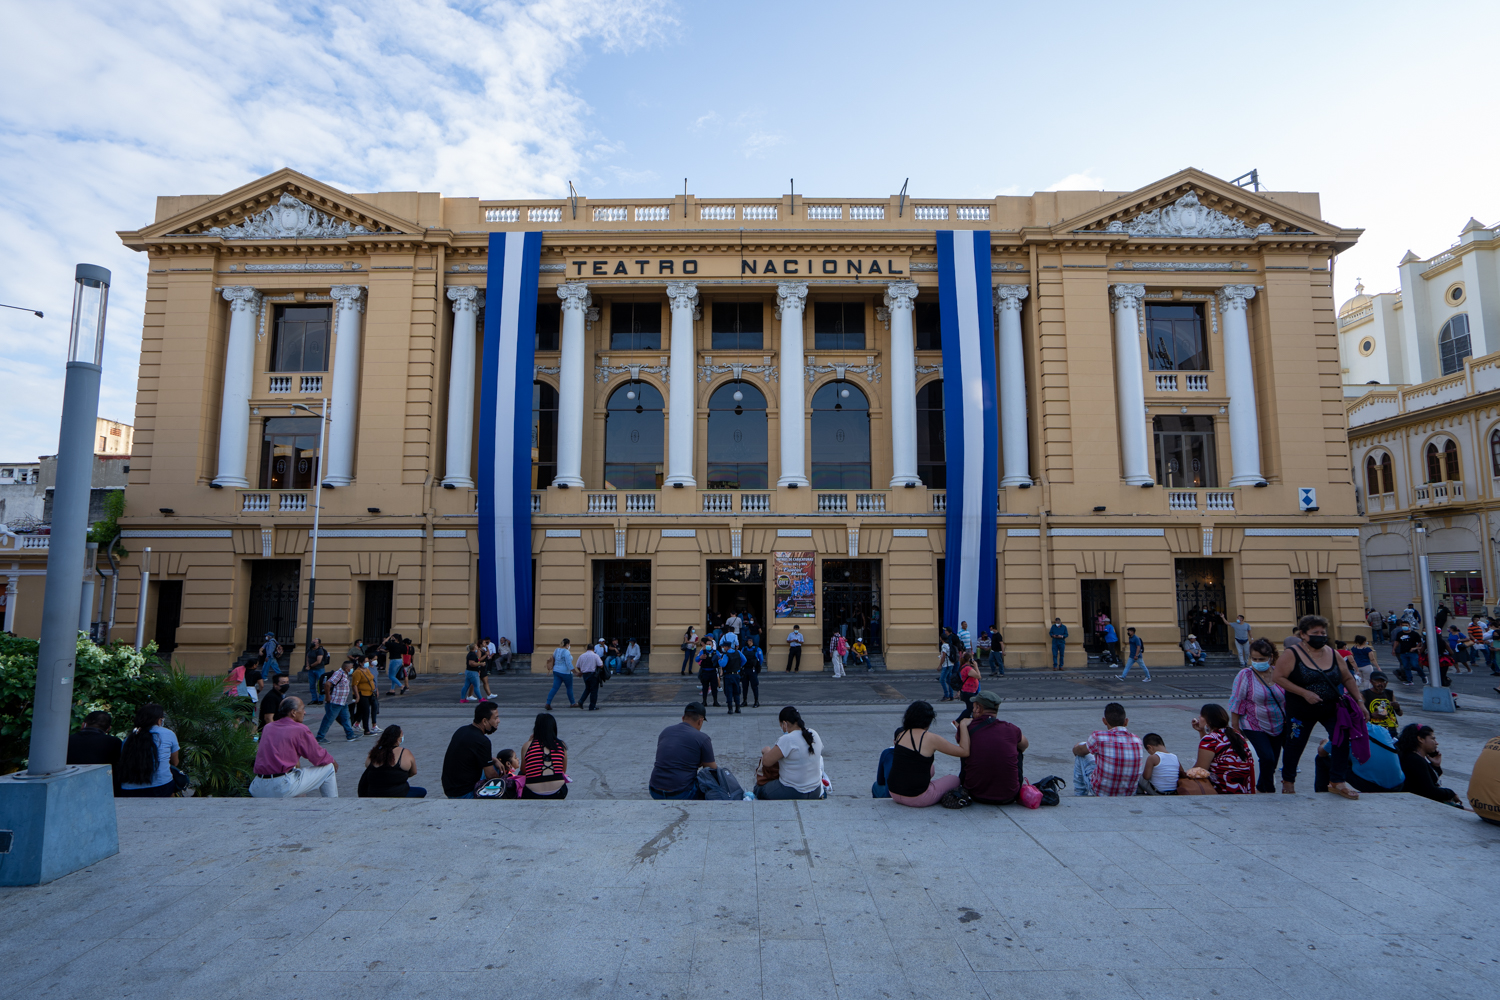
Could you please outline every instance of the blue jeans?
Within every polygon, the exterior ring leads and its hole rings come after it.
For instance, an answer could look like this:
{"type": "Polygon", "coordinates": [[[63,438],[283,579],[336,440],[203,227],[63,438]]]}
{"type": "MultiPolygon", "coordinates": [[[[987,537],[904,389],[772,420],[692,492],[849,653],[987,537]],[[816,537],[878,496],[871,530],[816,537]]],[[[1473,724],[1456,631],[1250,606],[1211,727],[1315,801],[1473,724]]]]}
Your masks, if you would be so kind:
{"type": "Polygon", "coordinates": [[[480,680],[478,672],[473,670],[465,670],[464,683],[459,699],[463,700],[468,697],[468,693],[472,687],[475,698],[482,698],[482,691],[480,687],[480,680]]]}
{"type": "Polygon", "coordinates": [[[1075,756],[1073,780],[1075,796],[1088,796],[1093,794],[1090,783],[1090,779],[1094,769],[1094,762],[1085,757],[1075,756]]]}
{"type": "Polygon", "coordinates": [[[1417,671],[1422,677],[1425,684],[1427,678],[1418,661],[1419,654],[1415,652],[1399,654],[1402,679],[1405,683],[1411,683],[1411,675],[1413,670],[1417,671]]]}
{"type": "Polygon", "coordinates": [[[1064,664],[1064,656],[1066,641],[1065,639],[1053,638],[1051,645],[1053,665],[1056,668],[1061,668],[1064,664]]]}
{"type": "Polygon", "coordinates": [[[356,735],[351,723],[348,705],[337,705],[330,701],[325,703],[325,714],[316,738],[320,740],[324,739],[334,720],[337,719],[344,729],[346,737],[352,738],[356,735]]]}
{"type": "Polygon", "coordinates": [[[683,658],[680,670],[681,674],[688,674],[692,665],[695,654],[695,650],[691,648],[683,652],[683,658]]]}
{"type": "Polygon", "coordinates": [[[392,659],[388,664],[387,672],[390,684],[390,689],[394,690],[405,686],[400,679],[400,672],[402,665],[400,660],[392,659]]]}
{"type": "Polygon", "coordinates": [[[949,669],[945,668],[940,671],[940,677],[939,677],[944,699],[949,699],[953,697],[954,691],[951,682],[951,675],[949,669]]]}
{"type": "Polygon", "coordinates": [[[321,688],[326,672],[322,670],[313,671],[309,669],[309,687],[311,696],[310,701],[315,702],[322,701],[323,697],[321,693],[321,688]]]}
{"type": "Polygon", "coordinates": [[[991,676],[1004,676],[1005,672],[1004,659],[1004,654],[999,651],[992,651],[990,655],[991,676]]]}
{"type": "Polygon", "coordinates": [[[777,779],[758,786],[754,790],[755,797],[760,800],[817,800],[822,798],[824,790],[822,786],[809,792],[801,792],[777,779]]]}
{"type": "Polygon", "coordinates": [[[695,782],[680,793],[666,794],[653,789],[649,789],[649,793],[652,799],[661,800],[687,800],[696,798],[698,789],[695,782]]]}
{"type": "Polygon", "coordinates": [[[1138,664],[1145,673],[1145,679],[1149,680],[1151,675],[1148,668],[1145,664],[1142,656],[1132,656],[1128,662],[1125,669],[1120,676],[1122,680],[1127,677],[1132,667],[1138,664]]]}
{"type": "Polygon", "coordinates": [[[559,689],[565,685],[570,705],[575,704],[572,677],[571,673],[553,671],[553,683],[546,699],[546,705],[550,707],[554,697],[559,689]]]}

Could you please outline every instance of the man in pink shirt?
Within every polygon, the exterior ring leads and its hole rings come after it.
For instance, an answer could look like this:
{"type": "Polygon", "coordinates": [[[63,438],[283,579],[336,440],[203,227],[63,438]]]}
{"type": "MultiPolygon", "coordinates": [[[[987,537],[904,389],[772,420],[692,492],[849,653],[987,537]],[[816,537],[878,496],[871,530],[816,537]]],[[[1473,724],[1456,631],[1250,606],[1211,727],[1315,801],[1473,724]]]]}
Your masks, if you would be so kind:
{"type": "Polygon", "coordinates": [[[317,788],[323,797],[339,797],[336,782],[337,763],[315,739],[309,728],[304,724],[305,708],[301,698],[285,697],[277,709],[274,720],[262,728],[254,766],[254,777],[248,789],[252,797],[297,797],[317,788]],[[300,767],[301,758],[306,758],[312,766],[300,767]]]}

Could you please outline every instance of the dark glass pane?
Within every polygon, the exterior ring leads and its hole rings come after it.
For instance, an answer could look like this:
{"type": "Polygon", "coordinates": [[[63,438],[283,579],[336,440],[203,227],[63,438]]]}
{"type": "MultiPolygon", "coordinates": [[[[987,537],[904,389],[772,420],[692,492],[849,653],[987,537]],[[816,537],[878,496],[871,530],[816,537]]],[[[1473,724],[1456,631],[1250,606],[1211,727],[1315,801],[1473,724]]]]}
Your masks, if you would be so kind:
{"type": "Polygon", "coordinates": [[[556,475],[556,458],[558,403],[558,393],[548,383],[533,382],[533,418],[532,435],[533,489],[544,489],[551,485],[556,475]]]}
{"type": "Polygon", "coordinates": [[[932,489],[946,489],[945,431],[943,409],[943,382],[939,380],[924,385],[917,393],[917,457],[919,477],[925,486],[932,489]]]}
{"type": "Polygon", "coordinates": [[[646,383],[635,382],[622,386],[610,396],[606,421],[605,461],[605,477],[607,485],[620,489],[659,489],[663,476],[664,450],[664,429],[663,398],[656,388],[646,383]]]}
{"type": "Polygon", "coordinates": [[[321,419],[315,418],[269,418],[264,421],[261,460],[260,489],[309,489],[315,484],[318,473],[321,419]]]}
{"type": "Polygon", "coordinates": [[[717,302],[713,305],[711,343],[713,350],[763,350],[764,306],[760,301],[752,302],[717,302]]]}
{"type": "Polygon", "coordinates": [[[865,308],[863,302],[819,302],[814,304],[814,348],[820,350],[863,350],[865,346],[865,308]]]}
{"type": "Polygon", "coordinates": [[[1153,422],[1156,451],[1156,474],[1158,483],[1171,488],[1217,487],[1217,467],[1213,421],[1211,417],[1193,416],[1164,416],[1154,418],[1153,422]]]}
{"type": "Polygon", "coordinates": [[[611,350],[659,350],[661,346],[662,312],[660,302],[632,303],[611,303],[611,350]]]}
{"type": "Polygon", "coordinates": [[[1441,330],[1439,340],[1441,368],[1441,373],[1447,375],[1461,370],[1463,359],[1471,354],[1468,319],[1466,314],[1461,314],[1452,318],[1441,330]]]}
{"type": "Polygon", "coordinates": [[[730,382],[716,390],[710,399],[707,439],[708,471],[708,489],[765,489],[768,479],[768,433],[765,398],[756,388],[744,382],[730,382]]]}
{"type": "Polygon", "coordinates": [[[914,330],[917,350],[941,350],[941,319],[940,304],[936,302],[920,302],[915,303],[914,330]]]}
{"type": "Polygon", "coordinates": [[[278,372],[326,371],[331,311],[329,307],[299,307],[279,306],[275,314],[275,340],[270,355],[271,361],[270,370],[278,372]]]}
{"type": "Polygon", "coordinates": [[[555,351],[559,349],[559,342],[561,319],[561,303],[544,303],[538,303],[536,317],[536,338],[535,351],[555,351]]]}
{"type": "Polygon", "coordinates": [[[1209,369],[1206,341],[1203,331],[1202,314],[1197,305],[1164,305],[1148,304],[1146,308],[1147,348],[1150,369],[1165,371],[1200,371],[1209,369]]]}
{"type": "Polygon", "coordinates": [[[870,453],[870,429],[867,398],[857,389],[846,382],[831,382],[814,393],[811,426],[811,479],[813,488],[832,489],[869,489],[871,484],[870,453]]]}
{"type": "Polygon", "coordinates": [[[1426,450],[1427,476],[1427,481],[1431,483],[1442,482],[1441,457],[1435,444],[1429,444],[1426,450]]]}

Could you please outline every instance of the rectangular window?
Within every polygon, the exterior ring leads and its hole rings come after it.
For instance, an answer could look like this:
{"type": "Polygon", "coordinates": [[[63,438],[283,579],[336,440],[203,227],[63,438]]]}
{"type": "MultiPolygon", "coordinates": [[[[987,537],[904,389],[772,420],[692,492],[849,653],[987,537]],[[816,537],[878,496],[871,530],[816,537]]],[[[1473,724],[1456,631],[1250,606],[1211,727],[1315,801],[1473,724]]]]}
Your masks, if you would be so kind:
{"type": "Polygon", "coordinates": [[[1210,367],[1201,309],[1197,304],[1146,304],[1147,341],[1150,369],[1156,371],[1207,371],[1210,367]]]}
{"type": "Polygon", "coordinates": [[[631,303],[627,302],[615,302],[610,305],[611,322],[610,331],[610,349],[615,350],[657,350],[661,349],[662,311],[660,302],[631,303]]]}
{"type": "Polygon", "coordinates": [[[865,349],[865,302],[819,302],[814,304],[814,347],[818,350],[852,351],[865,349]]]}
{"type": "Polygon", "coordinates": [[[941,350],[941,323],[940,304],[936,302],[926,302],[919,301],[915,304],[914,325],[916,350],[941,350]]]}
{"type": "Polygon", "coordinates": [[[275,335],[272,347],[270,371],[279,372],[327,371],[331,321],[331,306],[277,306],[275,312],[275,335]]]}
{"type": "Polygon", "coordinates": [[[536,338],[535,351],[559,351],[559,341],[561,309],[561,303],[544,303],[538,303],[536,315],[536,338]]]}
{"type": "Polygon", "coordinates": [[[1159,485],[1174,488],[1210,488],[1218,486],[1214,427],[1213,418],[1205,416],[1161,416],[1153,418],[1156,458],[1156,478],[1159,485]]]}
{"type": "Polygon", "coordinates": [[[712,333],[711,342],[713,350],[763,350],[764,314],[764,303],[756,302],[714,302],[712,309],[712,333]]]}
{"type": "Polygon", "coordinates": [[[311,489],[315,484],[319,469],[318,450],[320,443],[321,421],[319,417],[277,417],[264,420],[259,489],[311,489]]]}

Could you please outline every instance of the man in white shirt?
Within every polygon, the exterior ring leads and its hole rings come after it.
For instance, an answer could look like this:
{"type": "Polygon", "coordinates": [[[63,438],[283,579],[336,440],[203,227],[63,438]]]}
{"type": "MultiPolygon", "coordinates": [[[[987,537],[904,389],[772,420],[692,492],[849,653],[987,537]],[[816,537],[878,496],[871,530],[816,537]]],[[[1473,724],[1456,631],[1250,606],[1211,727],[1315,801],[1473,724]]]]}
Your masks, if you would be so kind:
{"type": "Polygon", "coordinates": [[[589,702],[588,711],[597,710],[598,693],[602,658],[593,648],[581,654],[577,660],[576,669],[583,679],[586,688],[575,707],[583,708],[585,700],[589,702]]]}
{"type": "Polygon", "coordinates": [[[800,659],[804,637],[799,628],[794,625],[787,638],[789,649],[789,656],[786,668],[786,672],[800,671],[800,659]]]}
{"type": "Polygon", "coordinates": [[[725,625],[727,632],[737,635],[743,623],[742,619],[737,613],[731,613],[730,617],[726,620],[725,625]]]}

